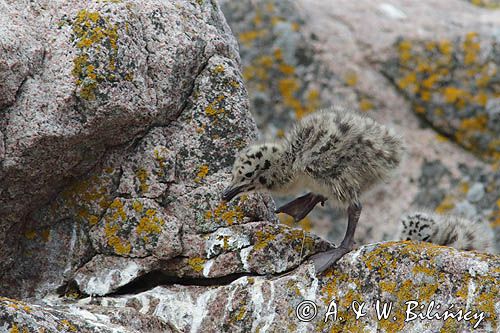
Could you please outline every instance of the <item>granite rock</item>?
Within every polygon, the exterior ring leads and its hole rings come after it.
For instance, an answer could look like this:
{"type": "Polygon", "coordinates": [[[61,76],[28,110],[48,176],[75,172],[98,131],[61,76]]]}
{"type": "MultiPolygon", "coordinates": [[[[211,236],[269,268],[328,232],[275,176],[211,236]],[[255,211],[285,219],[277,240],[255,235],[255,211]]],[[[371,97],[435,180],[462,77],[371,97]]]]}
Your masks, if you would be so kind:
{"type": "MultiPolygon", "coordinates": [[[[258,276],[243,276],[228,283],[221,282],[208,286],[184,285],[161,285],[139,293],[108,296],[91,300],[87,298],[68,304],[62,299],[45,301],[47,313],[58,309],[76,327],[89,319],[90,314],[98,321],[109,317],[109,313],[115,313],[110,320],[115,326],[119,317],[126,322],[124,328],[133,331],[130,312],[136,314],[136,323],[145,318],[150,318],[150,327],[160,324],[167,326],[173,331],[208,332],[251,332],[255,331],[328,332],[333,331],[352,332],[358,330],[388,332],[462,331],[493,332],[498,328],[499,306],[499,261],[497,256],[461,251],[425,243],[411,242],[388,242],[365,246],[347,255],[333,268],[328,270],[322,275],[316,277],[312,263],[305,263],[287,274],[270,277],[258,276]],[[446,309],[455,315],[460,310],[469,320],[446,319],[405,320],[414,314],[425,313],[430,308],[429,312],[443,314],[446,309]],[[379,300],[380,307],[391,305],[388,319],[377,319],[376,306],[379,300]],[[353,310],[362,304],[365,315],[357,319],[353,310]],[[328,309],[331,304],[336,304],[337,315],[326,316],[328,309]],[[77,320],[73,319],[75,314],[88,314],[77,320]]],[[[19,309],[3,308],[3,313],[21,313],[28,317],[21,305],[19,309]]],[[[13,326],[10,317],[4,325],[13,326]]]]}
{"type": "MultiPolygon", "coordinates": [[[[95,141],[86,141],[94,149],[111,145],[94,156],[86,155],[84,161],[72,160],[77,169],[86,164],[84,175],[72,170],[72,177],[59,184],[55,181],[46,184],[54,194],[45,193],[45,203],[41,203],[15,226],[20,229],[17,254],[8,257],[14,264],[3,276],[0,291],[10,297],[37,298],[56,293],[106,295],[150,273],[189,278],[214,278],[240,274],[274,274],[294,268],[308,255],[330,246],[326,241],[302,231],[277,224],[273,201],[268,195],[258,194],[243,196],[229,204],[221,202],[220,194],[230,180],[230,169],[235,153],[256,138],[256,126],[248,111],[248,96],[242,80],[235,43],[216,4],[207,2],[197,3],[181,2],[168,4],[152,1],[142,7],[132,1],[127,3],[93,4],[94,8],[80,10],[55,7],[54,11],[62,18],[56,28],[67,32],[67,40],[59,34],[60,44],[69,49],[76,45],[77,60],[69,62],[73,76],[59,78],[76,86],[69,96],[79,102],[78,113],[89,113],[84,117],[71,118],[75,126],[87,126],[95,141]],[[141,109],[141,100],[155,95],[156,101],[144,101],[149,111],[141,109]],[[140,118],[141,131],[132,130],[133,123],[140,118]],[[126,65],[138,51],[135,65],[126,65]],[[110,62],[115,64],[117,73],[109,69],[110,62]],[[73,68],[76,63],[92,69],[73,68]],[[141,52],[152,53],[142,60],[141,52]],[[133,48],[143,42],[140,52],[133,48]],[[136,71],[130,76],[121,70],[136,71]]],[[[57,143],[39,146],[39,154],[46,150],[46,158],[60,169],[65,164],[63,155],[56,161],[48,158],[66,136],[62,133],[57,143]]],[[[83,129],[73,133],[74,149],[82,149],[83,129]]],[[[59,173],[58,168],[46,170],[44,162],[39,162],[36,169],[50,177],[59,173]]],[[[30,112],[43,120],[47,114],[38,114],[23,103],[18,106],[20,112],[30,112]]],[[[5,183],[9,192],[17,186],[7,173],[5,183]]],[[[9,144],[12,133],[7,131],[7,155],[16,151],[9,144]]],[[[7,130],[22,125],[22,121],[13,119],[7,130]]],[[[20,190],[23,196],[30,195],[30,204],[38,194],[20,190]]],[[[11,196],[7,204],[14,208],[17,199],[11,196]]],[[[46,52],[64,53],[63,48],[46,52]]],[[[14,115],[15,105],[6,112],[14,115]]],[[[44,181],[41,174],[37,181],[44,181]]]]}

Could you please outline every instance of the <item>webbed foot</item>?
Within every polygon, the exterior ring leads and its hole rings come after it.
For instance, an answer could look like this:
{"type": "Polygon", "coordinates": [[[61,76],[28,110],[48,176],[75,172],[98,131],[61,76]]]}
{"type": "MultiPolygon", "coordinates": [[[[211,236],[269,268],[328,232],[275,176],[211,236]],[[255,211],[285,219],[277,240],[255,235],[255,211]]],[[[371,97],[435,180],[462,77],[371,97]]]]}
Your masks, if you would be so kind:
{"type": "Polygon", "coordinates": [[[315,194],[311,192],[305,195],[298,198],[278,208],[274,213],[284,213],[293,217],[296,222],[301,220],[308,215],[309,212],[319,203],[323,204],[328,199],[321,195],[315,194]]]}
{"type": "Polygon", "coordinates": [[[318,253],[314,255],[309,258],[313,261],[315,268],[316,274],[320,274],[333,265],[339,260],[346,254],[351,250],[340,247],[337,248],[333,249],[323,252],[318,253]]]}

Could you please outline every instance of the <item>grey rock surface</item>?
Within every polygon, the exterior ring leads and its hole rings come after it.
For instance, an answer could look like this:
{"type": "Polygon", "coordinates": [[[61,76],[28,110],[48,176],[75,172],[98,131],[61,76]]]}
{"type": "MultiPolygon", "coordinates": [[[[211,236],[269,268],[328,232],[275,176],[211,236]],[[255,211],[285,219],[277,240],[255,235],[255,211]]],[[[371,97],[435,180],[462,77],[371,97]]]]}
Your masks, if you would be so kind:
{"type": "MultiPolygon", "coordinates": [[[[267,274],[285,271],[297,266],[310,253],[329,247],[328,243],[301,231],[276,224],[273,201],[266,195],[247,195],[229,204],[220,201],[220,194],[229,181],[229,167],[236,152],[256,138],[256,127],[247,109],[247,94],[241,77],[235,43],[215,3],[167,3],[151,1],[142,6],[134,2],[95,4],[90,8],[49,7],[62,20],[50,28],[58,30],[59,49],[47,47],[47,55],[75,52],[73,61],[56,63],[73,74],[66,78],[64,71],[49,71],[50,65],[45,66],[48,76],[68,83],[59,83],[58,94],[66,91],[68,104],[50,113],[42,113],[23,102],[6,109],[9,120],[5,133],[7,140],[5,166],[16,167],[7,173],[2,185],[9,194],[17,187],[19,196],[4,196],[10,214],[2,220],[3,225],[19,229],[15,255],[2,251],[2,255],[14,263],[2,278],[0,291],[7,296],[38,298],[59,291],[65,293],[74,282],[82,294],[105,295],[152,271],[180,277],[217,277],[243,273],[267,274]],[[27,157],[15,147],[16,133],[20,135],[36,123],[23,121],[28,113],[42,122],[65,120],[70,112],[79,113],[79,117],[71,117],[71,126],[60,127],[59,137],[52,133],[34,133],[41,136],[47,135],[56,141],[33,146],[29,149],[54,164],[52,168],[38,160],[36,172],[11,156],[18,154],[27,157]],[[35,194],[22,185],[27,179],[15,178],[23,172],[43,183],[35,194]],[[71,151],[83,151],[86,144],[100,154],[76,157],[71,151]],[[61,152],[59,144],[67,139],[74,143],[61,152]],[[47,203],[34,200],[43,194],[47,203]],[[72,176],[63,181],[63,175],[70,172],[72,176]],[[65,157],[71,158],[71,166],[65,163],[65,157]],[[8,225],[15,216],[18,222],[8,225]],[[51,153],[60,155],[57,161],[51,153]]],[[[31,89],[18,98],[30,98],[31,89]]],[[[35,88],[42,89],[42,82],[33,83],[35,88]]],[[[52,131],[59,124],[46,125],[52,131]]],[[[38,80],[48,80],[42,72],[38,80]]]]}
{"type": "MultiPolygon", "coordinates": [[[[382,64],[392,58],[397,38],[426,40],[463,38],[469,31],[490,31],[500,22],[496,13],[461,0],[430,2],[337,1],[335,5],[314,0],[292,2],[264,1],[221,2],[241,46],[242,68],[237,44],[216,1],[65,1],[0,0],[0,243],[0,296],[0,324],[0,332],[46,331],[74,332],[281,331],[383,331],[387,332],[458,331],[490,332],[498,330],[500,257],[456,250],[425,243],[392,242],[362,245],[392,237],[400,213],[420,204],[440,212],[457,212],[467,206],[474,218],[490,220],[498,232],[500,213],[499,170],[438,135],[412,114],[412,106],[382,73],[382,64]],[[375,120],[393,127],[406,138],[408,155],[392,181],[375,188],[365,196],[357,240],[360,246],[320,277],[306,258],[333,245],[285,220],[289,225],[278,223],[273,200],[267,194],[250,194],[228,204],[220,201],[220,193],[228,185],[233,154],[258,137],[256,122],[265,136],[279,135],[289,122],[319,107],[339,101],[369,113],[375,120]],[[415,298],[426,305],[433,300],[445,308],[451,306],[485,315],[482,321],[418,320],[404,324],[405,302],[415,298]],[[319,315],[309,323],[296,320],[296,305],[305,300],[316,302],[319,315]],[[392,302],[397,320],[377,320],[373,307],[377,300],[392,302]],[[338,300],[342,320],[323,322],[326,309],[332,299],[338,300]],[[358,320],[348,308],[354,301],[367,302],[368,315],[358,320]]],[[[331,224],[338,213],[331,209],[302,224],[307,230],[312,222],[319,224],[318,232],[334,240],[343,233],[344,224],[331,224]]],[[[489,129],[495,128],[496,105],[491,98],[486,106],[489,129]]]]}
{"type": "Polygon", "coordinates": [[[95,2],[85,5],[79,2],[21,1],[8,2],[1,1],[2,17],[7,23],[2,36],[3,43],[0,70],[2,77],[2,94],[0,128],[3,137],[2,160],[0,166],[1,191],[0,196],[0,216],[1,272],[5,271],[18,247],[17,237],[30,220],[28,215],[94,168],[104,156],[118,147],[131,144],[152,127],[169,124],[185,107],[186,99],[190,96],[194,81],[211,56],[218,54],[234,61],[238,60],[236,45],[217,7],[208,2],[202,3],[149,1],[145,3],[133,1],[125,2],[95,2]],[[14,87],[3,87],[3,81],[14,87]],[[198,31],[205,31],[201,37],[198,31]]]}
{"type": "Polygon", "coordinates": [[[105,332],[225,332],[287,331],[292,332],[353,332],[357,330],[391,332],[458,332],[462,331],[495,332],[500,314],[498,295],[500,291],[498,285],[500,262],[497,256],[455,250],[426,243],[406,242],[389,242],[365,246],[345,256],[336,267],[319,276],[315,276],[313,264],[305,263],[287,274],[270,277],[258,276],[243,276],[227,284],[208,286],[184,285],[162,285],[142,292],[75,301],[51,298],[43,301],[43,307],[9,299],[0,299],[0,332],[7,332],[15,327],[21,332],[23,328],[34,330],[44,327],[50,331],[56,327],[62,332],[99,330],[105,332]],[[446,319],[412,320],[405,322],[405,318],[427,311],[432,301],[441,306],[440,310],[430,309],[432,313],[448,310],[453,313],[459,311],[468,312],[467,320],[446,319]],[[389,318],[377,320],[376,301],[391,307],[389,318]],[[332,300],[336,306],[337,315],[326,316],[332,300]],[[357,319],[353,309],[360,304],[365,315],[357,319]],[[415,308],[410,300],[418,301],[423,308],[415,308]]]}

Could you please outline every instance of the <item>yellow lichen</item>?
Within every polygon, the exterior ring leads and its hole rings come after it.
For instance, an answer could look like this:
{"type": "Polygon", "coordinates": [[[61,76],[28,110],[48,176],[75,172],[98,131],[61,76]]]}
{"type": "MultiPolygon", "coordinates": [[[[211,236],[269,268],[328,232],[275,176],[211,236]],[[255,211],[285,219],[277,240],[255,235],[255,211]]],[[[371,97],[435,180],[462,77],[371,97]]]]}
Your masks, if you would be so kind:
{"type": "Polygon", "coordinates": [[[26,231],[25,234],[24,234],[27,239],[32,240],[36,237],[36,232],[33,230],[28,230],[30,231],[26,231]]]}
{"type": "Polygon", "coordinates": [[[189,265],[194,271],[199,272],[203,271],[206,260],[200,257],[194,257],[196,258],[191,258],[187,261],[189,265]]]}
{"type": "Polygon", "coordinates": [[[267,33],[268,32],[264,29],[260,29],[262,30],[254,30],[243,32],[239,34],[239,41],[242,43],[247,44],[251,44],[255,39],[260,38],[266,35],[267,33]]]}
{"type": "Polygon", "coordinates": [[[460,125],[461,130],[462,129],[469,130],[473,130],[484,131],[487,125],[487,121],[488,121],[487,115],[479,115],[479,116],[471,118],[463,119],[460,125]]]}
{"type": "Polygon", "coordinates": [[[224,113],[224,108],[222,107],[216,107],[216,105],[218,105],[224,100],[225,96],[222,94],[220,94],[215,100],[210,103],[209,104],[205,109],[206,116],[207,115],[213,117],[218,115],[224,113]]]}
{"type": "Polygon", "coordinates": [[[148,179],[148,175],[147,171],[143,168],[139,168],[136,172],[136,176],[139,181],[140,185],[139,186],[140,191],[143,193],[147,192],[149,190],[148,179]]]}
{"type": "MultiPolygon", "coordinates": [[[[217,222],[222,223],[226,225],[231,225],[236,222],[240,222],[244,219],[244,214],[239,204],[233,207],[232,208],[222,201],[215,209],[211,210],[205,212],[204,217],[207,219],[214,218],[217,222]]],[[[241,197],[239,203],[244,201],[241,197]]]]}
{"type": "Polygon", "coordinates": [[[58,326],[58,330],[68,330],[72,332],[77,332],[77,327],[68,321],[69,320],[63,319],[65,320],[61,320],[59,325],[58,326]]]}
{"type": "Polygon", "coordinates": [[[222,64],[218,64],[220,65],[215,66],[213,70],[214,73],[217,74],[223,73],[225,69],[223,65],[222,64]]]}
{"type": "Polygon", "coordinates": [[[83,9],[78,12],[72,23],[73,35],[79,53],[73,60],[74,65],[72,73],[76,80],[76,84],[80,87],[79,94],[81,98],[89,100],[95,99],[95,92],[99,83],[105,80],[111,80],[115,79],[117,75],[115,63],[118,49],[117,44],[118,38],[117,25],[110,23],[108,18],[95,11],[90,11],[83,9]],[[101,54],[100,49],[107,49],[109,44],[111,50],[98,61],[106,61],[109,63],[100,65],[96,64],[97,59],[90,59],[88,54],[94,54],[89,50],[94,49],[96,54],[101,54]]]}
{"type": "Polygon", "coordinates": [[[442,214],[448,212],[455,207],[454,200],[455,199],[451,196],[446,196],[438,206],[435,210],[438,213],[442,214]]]}
{"type": "Polygon", "coordinates": [[[352,87],[356,85],[358,81],[357,73],[352,71],[347,73],[344,79],[347,85],[352,87]]]}
{"type": "Polygon", "coordinates": [[[197,174],[194,180],[195,182],[200,183],[207,175],[209,171],[209,169],[208,165],[203,165],[199,167],[197,174]]]}
{"type": "Polygon", "coordinates": [[[257,231],[256,234],[256,242],[254,246],[254,250],[258,251],[263,249],[268,246],[271,241],[273,241],[276,237],[276,235],[269,233],[268,233],[261,231],[257,231]]]}
{"type": "Polygon", "coordinates": [[[136,228],[136,234],[140,237],[146,242],[150,241],[149,240],[148,235],[155,234],[160,234],[162,230],[162,225],[165,223],[164,220],[156,216],[157,212],[151,209],[148,209],[143,217],[139,221],[139,223],[136,228]]]}
{"type": "Polygon", "coordinates": [[[50,230],[48,229],[43,229],[40,234],[41,234],[41,237],[44,242],[48,242],[50,238],[50,230]]]}
{"type": "Polygon", "coordinates": [[[143,211],[143,204],[139,201],[134,201],[132,205],[133,209],[137,212],[139,213],[143,211]]]}
{"type": "Polygon", "coordinates": [[[361,111],[367,111],[372,110],[374,106],[372,102],[369,99],[365,98],[361,98],[361,99],[359,102],[359,107],[361,111]]]}

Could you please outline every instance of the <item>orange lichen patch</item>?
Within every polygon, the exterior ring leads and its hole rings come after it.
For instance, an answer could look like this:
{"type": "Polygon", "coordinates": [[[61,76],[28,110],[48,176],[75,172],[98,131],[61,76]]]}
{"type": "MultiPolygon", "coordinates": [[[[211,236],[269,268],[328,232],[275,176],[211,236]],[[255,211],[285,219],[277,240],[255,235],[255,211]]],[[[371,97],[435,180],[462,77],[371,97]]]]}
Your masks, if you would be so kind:
{"type": "Polygon", "coordinates": [[[110,204],[111,196],[109,185],[106,179],[108,175],[107,173],[106,176],[102,177],[93,176],[82,181],[78,182],[63,192],[61,196],[64,201],[64,206],[71,208],[74,212],[78,220],[93,225],[98,224],[98,215],[101,209],[104,210],[108,208],[110,204]]]}
{"type": "Polygon", "coordinates": [[[477,104],[483,107],[485,107],[487,103],[488,99],[488,95],[484,92],[480,91],[473,97],[473,101],[477,104]]]}
{"type": "Polygon", "coordinates": [[[470,186],[468,182],[464,181],[465,182],[461,182],[458,187],[458,191],[462,193],[462,194],[466,194],[469,190],[470,186]]]}
{"type": "Polygon", "coordinates": [[[425,107],[424,107],[420,105],[416,105],[415,107],[414,105],[414,111],[419,114],[425,114],[426,110],[425,107]]]}
{"type": "Polygon", "coordinates": [[[373,109],[374,107],[373,103],[368,99],[366,98],[361,98],[361,100],[359,102],[359,107],[361,111],[368,111],[373,109]]]}
{"type": "Polygon", "coordinates": [[[143,204],[139,201],[134,201],[132,205],[133,209],[137,212],[139,213],[143,211],[143,204]]]}
{"type": "Polygon", "coordinates": [[[139,221],[139,223],[136,228],[136,234],[140,237],[146,242],[150,241],[149,240],[148,235],[155,234],[157,235],[161,233],[163,224],[164,225],[165,221],[157,216],[157,212],[152,209],[148,209],[139,221]]]}
{"type": "Polygon", "coordinates": [[[136,176],[139,181],[139,188],[142,193],[144,193],[148,191],[149,190],[148,179],[148,173],[144,168],[140,168],[135,172],[136,176]]]}
{"type": "Polygon", "coordinates": [[[283,61],[283,56],[281,48],[276,48],[273,52],[273,56],[275,57],[277,61],[283,61]]]}
{"type": "Polygon", "coordinates": [[[430,101],[431,97],[432,96],[430,91],[422,91],[421,90],[420,95],[421,100],[426,102],[430,101]]]}
{"type": "Polygon", "coordinates": [[[438,42],[438,47],[440,52],[444,55],[451,55],[453,50],[453,46],[451,42],[447,40],[442,40],[438,42]]]}
{"type": "Polygon", "coordinates": [[[67,320],[63,319],[65,320],[61,320],[59,324],[57,329],[63,331],[63,330],[66,331],[77,332],[77,327],[71,323],[67,320]]]}
{"type": "Polygon", "coordinates": [[[119,237],[115,234],[119,231],[119,226],[115,225],[111,226],[111,224],[110,223],[106,223],[105,228],[105,235],[107,239],[107,242],[109,246],[113,247],[115,253],[119,255],[125,255],[130,253],[131,249],[131,245],[128,241],[124,241],[119,237]]]}
{"type": "Polygon", "coordinates": [[[194,257],[196,258],[191,258],[187,260],[188,264],[194,271],[199,272],[203,271],[206,260],[200,257],[194,257]]]}
{"type": "Polygon", "coordinates": [[[460,125],[460,128],[466,130],[471,130],[484,131],[486,128],[488,119],[487,115],[481,115],[476,117],[472,118],[463,119],[460,125]]]}
{"type": "Polygon", "coordinates": [[[205,212],[204,217],[207,219],[213,218],[219,223],[226,225],[231,225],[237,222],[242,222],[244,217],[243,210],[239,204],[245,200],[240,198],[238,205],[232,207],[228,206],[225,202],[220,203],[215,209],[211,210],[205,212]]]}
{"type": "Polygon", "coordinates": [[[297,119],[299,119],[311,112],[311,109],[304,107],[299,99],[295,95],[300,88],[300,84],[297,78],[293,77],[287,77],[278,81],[278,89],[282,97],[283,102],[285,106],[290,107],[295,113],[297,119]]]}
{"type": "Polygon", "coordinates": [[[401,63],[406,63],[410,60],[412,56],[411,53],[412,45],[409,41],[405,40],[401,40],[398,44],[397,46],[399,53],[399,58],[401,63]]]}
{"type": "Polygon", "coordinates": [[[163,154],[166,149],[165,147],[159,146],[161,147],[156,147],[153,152],[153,156],[156,161],[157,161],[158,165],[157,175],[161,177],[164,176],[164,171],[166,158],[163,155],[163,154]]]}
{"type": "Polygon", "coordinates": [[[466,34],[466,37],[463,43],[464,59],[464,64],[467,65],[471,65],[476,63],[477,58],[480,51],[480,45],[478,41],[477,42],[478,36],[479,35],[475,32],[470,32],[466,34]]]}
{"type": "Polygon", "coordinates": [[[255,60],[256,64],[268,69],[272,67],[274,62],[272,57],[268,55],[263,55],[261,56],[255,60]]]}
{"type": "Polygon", "coordinates": [[[111,204],[109,208],[110,212],[105,217],[106,223],[105,221],[104,232],[107,242],[107,244],[113,248],[115,253],[119,255],[126,255],[130,253],[131,249],[131,244],[127,241],[123,240],[117,235],[121,228],[121,224],[127,222],[127,215],[124,209],[124,205],[122,201],[117,197],[111,204]]]}
{"type": "Polygon", "coordinates": [[[450,87],[445,87],[443,90],[443,94],[446,102],[451,104],[454,103],[458,103],[467,93],[463,90],[455,87],[449,86],[450,87]]]}
{"type": "Polygon", "coordinates": [[[433,88],[437,81],[438,82],[440,77],[439,74],[435,73],[434,73],[430,75],[425,79],[423,80],[421,86],[426,89],[428,90],[433,89],[433,88]]]}
{"type": "Polygon", "coordinates": [[[215,100],[210,103],[209,104],[205,109],[206,116],[207,115],[213,117],[217,116],[221,114],[225,111],[223,107],[216,107],[224,100],[225,96],[221,94],[215,98],[215,100]]]}
{"type": "Polygon", "coordinates": [[[252,19],[253,25],[257,27],[261,25],[263,21],[262,22],[262,17],[261,13],[259,9],[256,9],[254,14],[254,18],[252,19]]]}
{"type": "Polygon", "coordinates": [[[285,133],[283,129],[278,129],[276,133],[276,136],[279,138],[283,138],[285,137],[285,133]]]}
{"type": "Polygon", "coordinates": [[[410,73],[403,77],[404,78],[398,80],[397,83],[397,84],[401,89],[406,90],[406,89],[411,87],[412,89],[410,90],[415,91],[417,90],[416,83],[417,85],[417,77],[416,73],[410,73]]]}
{"type": "Polygon", "coordinates": [[[438,107],[434,109],[434,113],[438,116],[443,116],[444,114],[444,110],[442,108],[438,107]]]}
{"type": "Polygon", "coordinates": [[[27,239],[32,240],[36,237],[36,231],[32,230],[31,230],[24,232],[24,235],[27,239]]]}
{"type": "Polygon", "coordinates": [[[298,90],[299,86],[299,85],[298,81],[294,78],[283,78],[285,79],[281,79],[278,83],[278,88],[280,92],[284,99],[285,104],[289,106],[294,107],[296,103],[301,103],[292,95],[298,90]]]}
{"type": "Polygon", "coordinates": [[[50,238],[50,230],[48,229],[43,229],[40,234],[41,234],[41,237],[44,242],[48,242],[50,238]]]}
{"type": "Polygon", "coordinates": [[[346,74],[344,80],[347,85],[352,87],[356,85],[358,81],[358,77],[356,72],[351,71],[346,74]]]}
{"type": "Polygon", "coordinates": [[[295,73],[295,68],[293,66],[286,64],[282,63],[284,64],[279,64],[279,69],[283,74],[287,75],[291,75],[295,73]]]}
{"type": "Polygon", "coordinates": [[[245,306],[241,306],[243,307],[240,307],[237,313],[235,318],[237,322],[238,321],[241,321],[245,316],[247,312],[247,310],[245,306]]]}
{"type": "Polygon", "coordinates": [[[300,30],[301,26],[300,24],[296,22],[292,22],[291,24],[292,28],[292,30],[296,32],[300,30]]]}
{"type": "Polygon", "coordinates": [[[436,136],[435,136],[437,141],[440,142],[446,142],[450,140],[447,137],[440,134],[436,134],[436,136]]]}
{"type": "Polygon", "coordinates": [[[207,175],[209,171],[209,169],[208,165],[203,165],[199,167],[197,174],[194,180],[196,183],[200,183],[207,175]]]}
{"type": "Polygon", "coordinates": [[[267,34],[267,30],[265,29],[261,29],[259,30],[253,30],[240,33],[238,37],[239,41],[242,43],[249,45],[255,40],[259,38],[261,38],[267,34]]]}
{"type": "Polygon", "coordinates": [[[95,99],[95,91],[99,83],[105,80],[114,80],[119,73],[116,72],[116,67],[115,63],[118,49],[117,44],[118,38],[117,25],[110,23],[108,18],[95,11],[90,11],[83,9],[78,12],[72,23],[73,35],[76,45],[80,52],[73,61],[74,65],[72,73],[76,79],[76,83],[80,88],[79,94],[81,98],[89,100],[95,99]],[[108,62],[99,66],[89,59],[90,49],[95,49],[99,55],[103,52],[99,50],[111,48],[108,53],[100,59],[108,62]],[[96,67],[100,68],[97,72],[96,67]]]}
{"type": "MultiPolygon", "coordinates": [[[[306,232],[303,228],[302,230],[293,228],[284,228],[279,232],[283,234],[286,241],[291,244],[296,244],[293,248],[296,252],[302,254],[307,251],[309,252],[313,250],[315,241],[310,235],[306,234],[306,232]]],[[[305,228],[308,228],[308,221],[306,221],[304,225],[305,228]]],[[[300,221],[299,224],[300,227],[300,221]]]]}
{"type": "Polygon", "coordinates": [[[223,65],[219,64],[220,65],[215,66],[213,70],[213,73],[218,74],[223,73],[225,69],[223,65]]]}
{"type": "Polygon", "coordinates": [[[256,251],[261,250],[268,246],[270,242],[274,240],[276,237],[276,235],[266,232],[262,231],[258,230],[255,235],[256,237],[256,241],[253,249],[256,251]]]}
{"type": "Polygon", "coordinates": [[[440,204],[436,207],[435,211],[438,213],[442,214],[448,212],[455,207],[454,200],[455,199],[451,196],[446,196],[440,204]]]}

